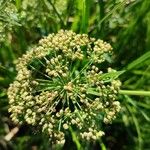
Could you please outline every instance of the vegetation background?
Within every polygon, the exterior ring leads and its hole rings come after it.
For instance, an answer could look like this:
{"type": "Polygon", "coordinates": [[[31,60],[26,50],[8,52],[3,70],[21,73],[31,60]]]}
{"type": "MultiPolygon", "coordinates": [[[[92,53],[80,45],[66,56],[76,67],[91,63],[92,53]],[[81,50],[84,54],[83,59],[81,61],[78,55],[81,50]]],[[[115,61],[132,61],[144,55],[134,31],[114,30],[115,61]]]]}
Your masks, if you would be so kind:
{"type": "MultiPolygon", "coordinates": [[[[125,70],[124,74],[119,77],[122,82],[122,89],[127,89],[126,94],[121,94],[117,97],[121,103],[122,109],[117,118],[112,124],[105,127],[106,136],[105,136],[96,143],[87,143],[87,149],[92,150],[98,149],[107,150],[150,150],[150,67],[150,0],[30,0],[0,0],[0,150],[24,150],[28,149],[35,150],[49,150],[48,139],[27,125],[21,126],[16,134],[12,134],[16,126],[9,117],[8,108],[7,89],[9,85],[14,79],[16,74],[15,67],[15,60],[23,54],[29,49],[38,43],[38,40],[50,33],[56,32],[60,29],[70,29],[78,33],[88,33],[90,36],[102,39],[110,43],[114,50],[114,54],[112,60],[110,60],[110,66],[118,70],[125,70]],[[7,135],[11,133],[13,138],[8,139],[7,135]],[[139,89],[142,92],[138,92],[139,89]]],[[[77,149],[74,143],[74,139],[70,137],[69,142],[63,148],[69,150],[77,149]]]]}

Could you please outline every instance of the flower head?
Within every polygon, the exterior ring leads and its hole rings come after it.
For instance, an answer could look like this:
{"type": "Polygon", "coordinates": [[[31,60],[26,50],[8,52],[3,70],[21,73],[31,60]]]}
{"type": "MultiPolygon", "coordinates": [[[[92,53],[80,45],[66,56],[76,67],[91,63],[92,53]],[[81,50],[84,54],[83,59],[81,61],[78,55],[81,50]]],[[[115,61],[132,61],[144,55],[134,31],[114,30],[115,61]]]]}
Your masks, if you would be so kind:
{"type": "Polygon", "coordinates": [[[25,122],[32,125],[36,125],[41,127],[42,131],[47,133],[54,142],[58,144],[63,144],[65,141],[64,135],[69,129],[71,127],[76,130],[78,138],[89,140],[95,140],[104,135],[102,128],[102,123],[109,123],[116,117],[116,113],[120,110],[120,106],[119,102],[115,100],[121,83],[117,80],[106,80],[107,74],[115,72],[115,70],[109,68],[108,69],[103,69],[102,64],[105,60],[107,55],[111,54],[112,47],[107,43],[101,40],[97,40],[89,37],[85,34],[77,34],[71,31],[61,30],[56,34],[52,34],[39,41],[39,45],[29,51],[20,58],[19,59],[16,66],[18,73],[13,84],[11,84],[8,90],[8,95],[10,107],[11,117],[14,122],[19,123],[25,122]]]}

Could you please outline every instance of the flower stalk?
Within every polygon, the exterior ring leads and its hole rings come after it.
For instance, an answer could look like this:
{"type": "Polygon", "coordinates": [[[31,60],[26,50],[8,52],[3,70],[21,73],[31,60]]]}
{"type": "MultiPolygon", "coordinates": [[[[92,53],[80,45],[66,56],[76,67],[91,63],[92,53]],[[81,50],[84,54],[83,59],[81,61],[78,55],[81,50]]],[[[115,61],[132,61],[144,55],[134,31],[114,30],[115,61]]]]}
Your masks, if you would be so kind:
{"type": "Polygon", "coordinates": [[[150,91],[143,91],[137,90],[139,91],[131,90],[119,90],[119,93],[122,94],[127,95],[131,95],[144,96],[150,96],[150,91]]]}

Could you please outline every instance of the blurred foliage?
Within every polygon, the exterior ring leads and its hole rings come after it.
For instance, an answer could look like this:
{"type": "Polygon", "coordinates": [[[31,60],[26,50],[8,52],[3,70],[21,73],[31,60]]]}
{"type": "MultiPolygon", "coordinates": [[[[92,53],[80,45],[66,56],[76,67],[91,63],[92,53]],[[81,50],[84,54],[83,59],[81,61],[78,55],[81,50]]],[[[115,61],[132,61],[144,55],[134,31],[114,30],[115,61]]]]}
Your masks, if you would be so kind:
{"type": "MultiPolygon", "coordinates": [[[[0,149],[8,150],[12,149],[17,150],[32,149],[49,150],[48,138],[41,134],[36,130],[26,125],[19,127],[19,132],[11,139],[7,141],[6,136],[16,125],[9,119],[8,108],[8,102],[6,93],[9,85],[14,79],[16,74],[15,67],[15,60],[27,50],[37,44],[38,40],[49,33],[56,32],[60,29],[71,29],[78,33],[87,33],[91,36],[110,42],[114,50],[114,58],[110,62],[113,67],[118,70],[126,70],[126,72],[121,75],[122,85],[122,89],[135,90],[150,91],[150,27],[150,0],[62,0],[40,0],[42,1],[34,0],[0,0],[0,149]]],[[[145,96],[134,96],[120,95],[118,98],[122,105],[122,110],[116,120],[105,128],[106,136],[95,143],[86,143],[83,149],[122,150],[136,149],[141,150],[146,150],[150,149],[150,98],[145,96]]],[[[72,131],[63,149],[81,149],[80,144],[75,137],[75,133],[72,131]]]]}
{"type": "Polygon", "coordinates": [[[18,22],[17,10],[15,6],[12,2],[11,0],[1,0],[0,3],[0,41],[4,41],[6,37],[7,34],[12,31],[12,27],[20,24],[18,22]]]}

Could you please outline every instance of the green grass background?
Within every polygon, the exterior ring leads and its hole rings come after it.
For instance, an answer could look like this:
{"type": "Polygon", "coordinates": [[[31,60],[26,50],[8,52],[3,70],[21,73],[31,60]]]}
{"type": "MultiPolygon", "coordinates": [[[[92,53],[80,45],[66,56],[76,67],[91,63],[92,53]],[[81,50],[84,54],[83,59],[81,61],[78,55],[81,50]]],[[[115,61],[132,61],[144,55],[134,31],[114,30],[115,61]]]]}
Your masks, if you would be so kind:
{"type": "MultiPolygon", "coordinates": [[[[15,60],[32,47],[37,44],[39,39],[51,33],[55,33],[60,29],[70,29],[78,33],[86,33],[93,37],[99,38],[111,43],[114,50],[113,58],[110,60],[110,66],[118,70],[125,70],[125,72],[119,77],[122,82],[122,89],[129,90],[129,91],[120,94],[118,98],[121,103],[122,109],[113,123],[105,128],[106,135],[96,143],[86,143],[86,145],[83,149],[96,150],[100,149],[105,150],[150,150],[150,67],[150,0],[31,0],[0,0],[0,28],[3,28],[0,31],[0,150],[24,150],[28,149],[35,150],[50,150],[50,147],[48,143],[48,138],[41,134],[36,130],[26,125],[20,127],[18,134],[17,132],[10,141],[5,140],[5,136],[16,126],[9,117],[8,108],[7,89],[9,85],[14,79],[16,74],[15,67],[15,60]],[[5,11],[6,4],[9,7],[9,11],[5,11]]],[[[81,145],[77,140],[74,133],[72,133],[72,137],[69,138],[67,144],[62,148],[65,150],[81,149],[81,145]]]]}

